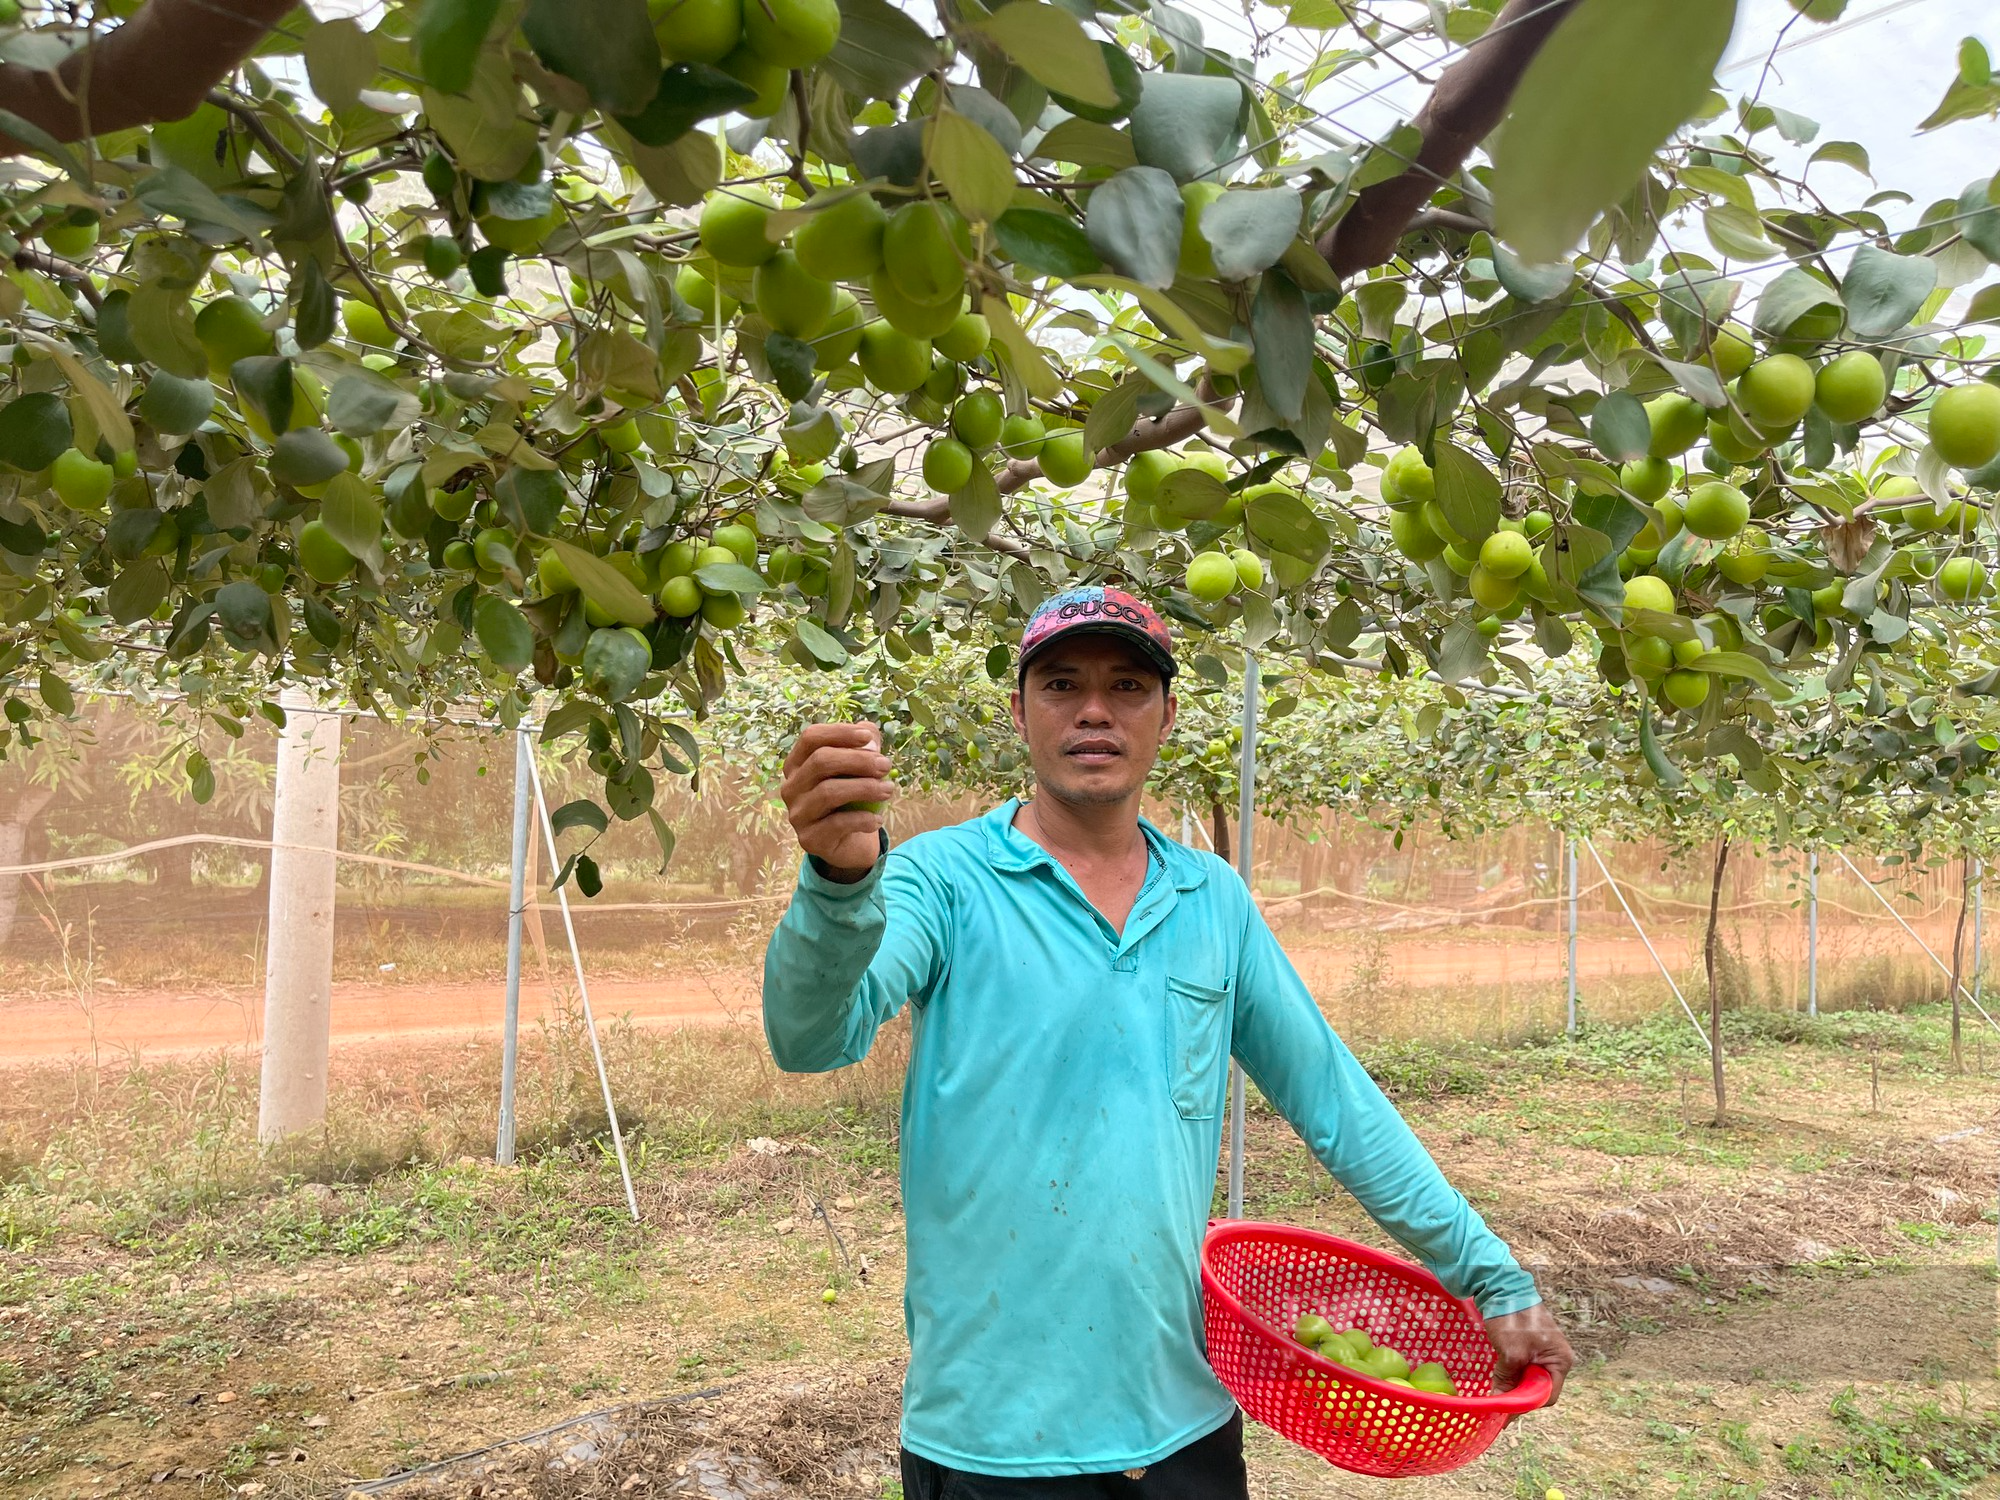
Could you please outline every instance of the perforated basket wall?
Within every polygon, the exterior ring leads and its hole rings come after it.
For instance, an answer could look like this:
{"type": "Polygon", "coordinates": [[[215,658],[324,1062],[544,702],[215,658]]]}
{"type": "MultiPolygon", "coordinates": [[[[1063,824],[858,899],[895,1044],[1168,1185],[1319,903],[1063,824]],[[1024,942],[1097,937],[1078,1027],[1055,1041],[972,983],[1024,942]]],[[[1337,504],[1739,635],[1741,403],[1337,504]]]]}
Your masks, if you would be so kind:
{"type": "Polygon", "coordinates": [[[1202,1269],[1208,1356],[1219,1379],[1253,1419],[1348,1471],[1382,1477],[1430,1475],[1460,1467],[1485,1452],[1510,1416],[1543,1403],[1548,1393],[1547,1376],[1537,1368],[1503,1396],[1491,1394],[1495,1355],[1475,1305],[1452,1296],[1423,1268],[1339,1237],[1277,1225],[1235,1221],[1214,1225],[1204,1246],[1202,1269]],[[1461,1395],[1445,1397],[1385,1384],[1317,1357],[1296,1343],[1288,1333],[1304,1313],[1318,1313],[1337,1330],[1363,1327],[1374,1341],[1401,1351],[1413,1366],[1429,1359],[1445,1365],[1461,1395]]]}

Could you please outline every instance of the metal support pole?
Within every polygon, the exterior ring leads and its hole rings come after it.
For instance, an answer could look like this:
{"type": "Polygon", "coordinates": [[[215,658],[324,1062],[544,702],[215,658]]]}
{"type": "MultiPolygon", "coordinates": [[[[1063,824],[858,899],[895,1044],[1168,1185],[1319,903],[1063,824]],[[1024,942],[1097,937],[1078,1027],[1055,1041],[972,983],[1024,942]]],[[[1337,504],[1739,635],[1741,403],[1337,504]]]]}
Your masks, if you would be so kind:
{"type": "Polygon", "coordinates": [[[1979,1002],[1983,989],[1983,882],[1984,864],[1983,858],[1974,860],[1973,910],[1973,995],[1975,1003],[1979,1002]]]}
{"type": "Polygon", "coordinates": [[[507,959],[501,1090],[495,1158],[499,1165],[514,1164],[517,1127],[515,1107],[525,885],[531,806],[533,799],[530,763],[533,755],[528,729],[515,730],[516,752],[508,917],[507,959]]]}
{"type": "Polygon", "coordinates": [[[1707,1047],[1712,1051],[1713,1044],[1705,1030],[1689,1006],[1671,972],[1652,945],[1643,927],[1593,842],[1586,838],[1583,842],[1592,855],[1628,917],[1690,1022],[1707,1047]]]}
{"type": "Polygon", "coordinates": [[[1577,1028],[1578,1010],[1578,870],[1575,838],[1565,839],[1567,886],[1567,1010],[1566,1034],[1574,1036],[1577,1028]]]}
{"type": "MultiPolygon", "coordinates": [[[[1239,773],[1240,799],[1237,855],[1240,873],[1248,889],[1252,884],[1254,865],[1254,843],[1256,744],[1259,709],[1259,668],[1254,656],[1246,653],[1241,727],[1242,739],[1239,773]]],[[[1228,1182],[1228,1217],[1239,1220],[1243,1215],[1245,1078],[1241,1065],[1232,1058],[1229,1074],[1229,1124],[1230,1158],[1228,1182]]]]}
{"type": "MultiPolygon", "coordinates": [[[[592,1010],[565,884],[557,887],[558,898],[598,1077],[631,1218],[636,1222],[641,1218],[592,1010]]],[[[535,757],[530,751],[526,761],[543,836],[552,868],[560,869],[560,860],[547,802],[535,757]]]]}
{"type": "MultiPolygon", "coordinates": [[[[1859,870],[1842,850],[1835,850],[1837,854],[1853,873],[1877,898],[1890,914],[1927,955],[1938,969],[1949,978],[1951,969],[1923,940],[1876,885],[1859,870]]],[[[1972,1003],[1974,1008],[1996,1031],[2000,1031],[2000,1026],[1961,981],[1958,986],[1959,993],[1972,1003]]]]}
{"type": "Polygon", "coordinates": [[[1809,852],[1809,862],[1807,984],[1807,1013],[1809,1018],[1817,1017],[1818,888],[1818,855],[1815,849],[1809,852]]]}

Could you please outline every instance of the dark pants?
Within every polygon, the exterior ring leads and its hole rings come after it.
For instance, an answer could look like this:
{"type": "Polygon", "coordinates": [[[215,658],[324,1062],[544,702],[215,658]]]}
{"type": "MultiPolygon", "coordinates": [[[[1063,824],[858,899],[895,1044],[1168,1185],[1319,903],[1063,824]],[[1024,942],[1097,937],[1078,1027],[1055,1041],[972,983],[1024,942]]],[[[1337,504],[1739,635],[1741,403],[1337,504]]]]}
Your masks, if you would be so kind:
{"type": "Polygon", "coordinates": [[[987,1476],[950,1469],[905,1450],[900,1453],[904,1500],[1248,1500],[1247,1476],[1243,1456],[1243,1418],[1239,1411],[1223,1426],[1132,1476],[1125,1472],[1025,1478],[987,1476]]]}

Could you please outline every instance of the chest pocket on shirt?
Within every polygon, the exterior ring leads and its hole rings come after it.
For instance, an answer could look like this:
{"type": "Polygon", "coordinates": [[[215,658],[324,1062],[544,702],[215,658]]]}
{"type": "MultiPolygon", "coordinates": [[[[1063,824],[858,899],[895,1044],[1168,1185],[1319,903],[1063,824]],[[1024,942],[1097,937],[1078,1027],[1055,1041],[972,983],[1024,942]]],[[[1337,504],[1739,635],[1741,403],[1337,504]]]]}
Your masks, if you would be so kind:
{"type": "Polygon", "coordinates": [[[1230,989],[1228,980],[1221,989],[1170,975],[1167,981],[1168,1080],[1176,1109],[1184,1120],[1207,1120],[1217,1116],[1223,1093],[1221,1066],[1227,1045],[1230,989]]]}

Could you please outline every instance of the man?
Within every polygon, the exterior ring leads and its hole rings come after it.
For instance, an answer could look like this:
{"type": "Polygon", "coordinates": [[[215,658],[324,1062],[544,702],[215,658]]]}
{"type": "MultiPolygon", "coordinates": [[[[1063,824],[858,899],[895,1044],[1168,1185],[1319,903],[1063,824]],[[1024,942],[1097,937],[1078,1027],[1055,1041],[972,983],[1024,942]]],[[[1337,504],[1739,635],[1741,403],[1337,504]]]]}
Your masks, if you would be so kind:
{"type": "Polygon", "coordinates": [[[865,723],[808,726],[788,758],[782,796],[806,858],[795,895],[766,952],[766,1034],[780,1067],[821,1072],[861,1060],[881,1026],[907,1003],[916,1007],[902,1118],[901,1172],[908,1241],[906,1317],[912,1349],[901,1434],[907,1500],[1063,1500],[1092,1496],[1179,1500],[1247,1496],[1240,1413],[1205,1361],[1197,1258],[1211,1208],[1230,1055],[1376,1221],[1482,1312],[1507,1385],[1528,1362],[1548,1367],[1558,1392],[1574,1356],[1528,1276],[1441,1173],[1321,1014],[1228,864],[1170,841],[1139,815],[1146,779],[1176,715],[1170,633],[1153,609],[1116,589],[1084,588],[1057,595],[1036,611],[1024,632],[1012,708],[1034,768],[1034,797],[891,850],[877,808],[894,793],[877,732],[865,723]]]}

